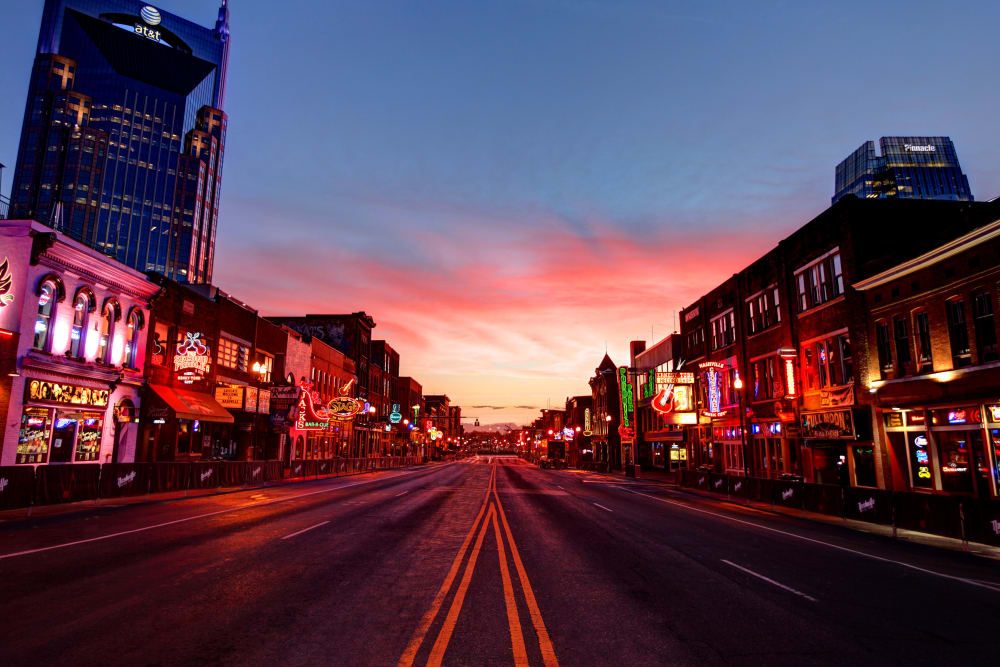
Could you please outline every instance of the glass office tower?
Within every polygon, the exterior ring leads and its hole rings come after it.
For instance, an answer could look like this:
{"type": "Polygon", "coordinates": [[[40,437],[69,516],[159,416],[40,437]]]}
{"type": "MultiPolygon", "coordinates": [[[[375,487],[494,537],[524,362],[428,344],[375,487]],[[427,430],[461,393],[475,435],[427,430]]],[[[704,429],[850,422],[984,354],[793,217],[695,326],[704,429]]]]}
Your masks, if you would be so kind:
{"type": "Polygon", "coordinates": [[[46,0],[29,89],[12,191],[12,217],[35,218],[136,269],[158,271],[178,281],[207,282],[211,281],[227,120],[223,111],[229,46],[228,5],[223,0],[214,29],[203,27],[137,0],[46,0]]]}
{"type": "Polygon", "coordinates": [[[952,141],[947,137],[881,137],[880,142],[881,156],[877,154],[874,141],[868,141],[836,166],[834,203],[847,193],[863,198],[904,198],[973,201],[967,177],[962,171],[952,141]]]}

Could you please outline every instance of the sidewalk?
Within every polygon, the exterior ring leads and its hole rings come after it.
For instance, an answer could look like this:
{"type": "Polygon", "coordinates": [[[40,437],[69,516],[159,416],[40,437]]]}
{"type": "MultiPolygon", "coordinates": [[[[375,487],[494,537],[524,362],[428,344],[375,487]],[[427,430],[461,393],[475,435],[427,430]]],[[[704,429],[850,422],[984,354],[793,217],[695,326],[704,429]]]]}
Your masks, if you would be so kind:
{"type": "MultiPolygon", "coordinates": [[[[115,509],[127,506],[148,505],[227,495],[248,491],[287,486],[297,484],[329,480],[341,477],[353,477],[406,470],[414,466],[345,473],[315,477],[303,477],[287,478],[265,482],[258,484],[233,487],[218,487],[214,489],[197,489],[183,490],[64,503],[32,506],[0,511],[0,527],[6,524],[29,518],[53,517],[93,511],[97,509],[115,509]]],[[[438,465],[437,461],[418,465],[427,466],[438,465]]]]}
{"type": "Polygon", "coordinates": [[[963,543],[961,540],[902,528],[894,529],[890,526],[834,516],[743,499],[687,487],[679,486],[676,481],[676,473],[657,471],[641,471],[638,478],[627,477],[623,472],[600,473],[592,471],[576,471],[622,479],[635,479],[637,483],[650,482],[662,484],[676,491],[717,501],[739,507],[748,507],[760,512],[846,528],[854,530],[924,545],[964,552],[1000,561],[1000,548],[976,542],[963,543]]]}

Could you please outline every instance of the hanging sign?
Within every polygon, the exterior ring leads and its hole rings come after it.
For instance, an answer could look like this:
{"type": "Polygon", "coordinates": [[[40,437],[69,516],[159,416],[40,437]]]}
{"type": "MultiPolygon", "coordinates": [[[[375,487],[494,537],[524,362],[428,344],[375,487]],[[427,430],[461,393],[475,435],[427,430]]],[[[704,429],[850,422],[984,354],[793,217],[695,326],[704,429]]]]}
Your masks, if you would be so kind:
{"type": "Polygon", "coordinates": [[[707,400],[708,404],[707,409],[702,410],[702,415],[708,417],[721,417],[726,415],[727,411],[721,409],[722,392],[723,370],[727,367],[724,363],[712,361],[699,363],[699,369],[705,374],[707,400]]]}
{"type": "Polygon", "coordinates": [[[583,435],[588,437],[593,435],[591,423],[591,408],[585,408],[584,415],[584,426],[583,435]]]}
{"type": "Polygon", "coordinates": [[[297,409],[296,430],[325,430],[329,428],[329,418],[325,411],[318,412],[315,408],[313,395],[310,389],[312,384],[304,381],[301,386],[302,391],[298,401],[297,409]]]}
{"type": "Polygon", "coordinates": [[[190,384],[203,380],[209,369],[211,360],[208,347],[202,338],[203,333],[187,332],[184,340],[177,345],[174,361],[174,368],[178,380],[186,384],[190,384]]]}
{"type": "Polygon", "coordinates": [[[330,419],[338,421],[349,421],[364,410],[367,410],[368,404],[346,395],[354,382],[353,378],[340,389],[342,395],[331,400],[327,406],[328,415],[330,419]]]}
{"type": "Polygon", "coordinates": [[[215,390],[215,399],[221,406],[227,408],[242,409],[243,405],[243,386],[218,386],[215,390]]]}
{"type": "Polygon", "coordinates": [[[619,429],[620,435],[625,439],[633,437],[633,433],[635,406],[634,387],[628,378],[628,368],[623,366],[618,369],[619,390],[621,409],[621,421],[619,429]]]}
{"type": "Polygon", "coordinates": [[[389,420],[392,424],[396,424],[400,423],[402,419],[402,415],[399,411],[399,404],[393,404],[392,411],[389,416],[389,420]]]}

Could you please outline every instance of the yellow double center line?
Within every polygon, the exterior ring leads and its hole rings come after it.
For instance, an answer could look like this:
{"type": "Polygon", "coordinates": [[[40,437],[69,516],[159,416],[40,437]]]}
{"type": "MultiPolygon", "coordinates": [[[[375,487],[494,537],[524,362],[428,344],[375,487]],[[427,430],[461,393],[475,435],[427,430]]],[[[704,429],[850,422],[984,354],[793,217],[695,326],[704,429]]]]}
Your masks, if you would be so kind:
{"type": "Polygon", "coordinates": [[[399,667],[410,667],[451,589],[474,535],[476,539],[461,579],[428,658],[427,665],[436,667],[441,664],[459,617],[488,527],[492,524],[496,538],[503,588],[515,665],[529,665],[511,574],[509,570],[506,553],[497,517],[499,515],[537,638],[545,667],[558,667],[558,662],[526,571],[515,542],[506,516],[496,491],[496,464],[491,471],[486,497],[447,574],[429,609],[422,618],[399,662],[399,667]]]}

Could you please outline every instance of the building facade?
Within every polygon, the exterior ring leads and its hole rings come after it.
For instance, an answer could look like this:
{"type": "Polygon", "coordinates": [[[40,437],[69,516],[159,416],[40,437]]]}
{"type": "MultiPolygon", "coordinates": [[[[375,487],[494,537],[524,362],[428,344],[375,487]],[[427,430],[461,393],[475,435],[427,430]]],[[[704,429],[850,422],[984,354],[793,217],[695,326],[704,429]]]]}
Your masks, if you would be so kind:
{"type": "Polygon", "coordinates": [[[160,289],[143,275],[34,221],[13,220],[0,223],[0,413],[4,418],[0,465],[18,465],[131,462],[136,458],[137,424],[141,407],[149,302],[160,289]]]}
{"type": "Polygon", "coordinates": [[[862,198],[894,198],[935,199],[972,202],[973,198],[966,175],[962,172],[953,143],[948,137],[882,137],[880,141],[881,155],[877,154],[874,142],[868,141],[837,165],[835,172],[835,192],[832,203],[849,194],[862,198]]]}
{"type": "Polygon", "coordinates": [[[227,121],[223,111],[229,43],[228,8],[224,0],[214,28],[204,27],[136,0],[46,0],[29,86],[11,197],[12,215],[35,219],[140,271],[155,271],[182,282],[211,282],[227,121]]]}

